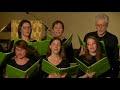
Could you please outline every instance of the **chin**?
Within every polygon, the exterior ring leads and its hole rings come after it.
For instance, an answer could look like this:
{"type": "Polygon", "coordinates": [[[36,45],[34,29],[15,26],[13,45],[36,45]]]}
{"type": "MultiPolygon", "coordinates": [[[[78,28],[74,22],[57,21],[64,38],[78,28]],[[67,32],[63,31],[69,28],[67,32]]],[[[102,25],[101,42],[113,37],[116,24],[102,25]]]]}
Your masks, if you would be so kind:
{"type": "Polygon", "coordinates": [[[56,51],[53,53],[57,54],[60,52],[56,51]]]}
{"type": "Polygon", "coordinates": [[[96,50],[91,50],[92,53],[96,52],[94,51],[96,50]]]}
{"type": "Polygon", "coordinates": [[[25,57],[18,57],[19,59],[23,59],[25,57]]]}
{"type": "Polygon", "coordinates": [[[26,33],[25,36],[29,36],[30,34],[31,33],[26,33]]]}
{"type": "Polygon", "coordinates": [[[101,34],[101,35],[105,33],[105,31],[100,31],[99,34],[101,34]]]}

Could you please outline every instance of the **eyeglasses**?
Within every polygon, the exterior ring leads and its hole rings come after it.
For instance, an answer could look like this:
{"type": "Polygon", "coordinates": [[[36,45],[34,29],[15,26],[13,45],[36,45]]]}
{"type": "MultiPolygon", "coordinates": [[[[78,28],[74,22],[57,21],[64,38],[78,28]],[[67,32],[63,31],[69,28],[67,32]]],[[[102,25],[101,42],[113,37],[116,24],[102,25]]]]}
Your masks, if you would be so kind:
{"type": "Polygon", "coordinates": [[[97,27],[105,27],[107,25],[103,24],[96,24],[97,27]]]}

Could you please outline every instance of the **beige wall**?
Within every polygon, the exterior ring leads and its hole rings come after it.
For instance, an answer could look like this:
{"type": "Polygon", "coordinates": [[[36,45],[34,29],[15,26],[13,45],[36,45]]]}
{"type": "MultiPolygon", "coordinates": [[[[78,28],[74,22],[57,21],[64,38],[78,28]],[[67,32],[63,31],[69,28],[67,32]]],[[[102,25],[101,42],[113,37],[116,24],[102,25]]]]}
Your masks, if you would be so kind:
{"type": "MultiPolygon", "coordinates": [[[[94,24],[95,16],[99,13],[101,12],[30,12],[30,14],[26,14],[25,12],[0,12],[0,28],[1,28],[5,25],[11,21],[9,20],[16,19],[35,19],[35,17],[43,21],[43,23],[44,23],[50,28],[53,21],[55,21],[57,19],[62,20],[64,22],[65,26],[65,34],[67,34],[67,35],[71,33],[73,33],[74,34],[73,41],[72,40],[74,48],[79,48],[79,44],[76,34],[79,33],[82,39],[86,33],[91,31],[95,31],[95,22],[94,24]]],[[[119,28],[120,30],[120,12],[105,12],[110,18],[110,23],[108,28],[108,32],[109,31],[114,34],[118,37],[120,43],[120,38],[119,36],[120,32],[119,28]]]]}

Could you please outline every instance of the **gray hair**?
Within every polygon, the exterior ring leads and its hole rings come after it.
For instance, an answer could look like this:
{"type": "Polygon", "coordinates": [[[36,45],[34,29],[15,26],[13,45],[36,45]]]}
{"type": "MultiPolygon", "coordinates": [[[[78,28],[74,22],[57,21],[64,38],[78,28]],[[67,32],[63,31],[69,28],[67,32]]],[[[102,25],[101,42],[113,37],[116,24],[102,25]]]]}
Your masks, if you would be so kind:
{"type": "Polygon", "coordinates": [[[102,14],[98,14],[95,19],[96,23],[99,19],[104,19],[107,25],[108,23],[109,25],[109,16],[103,13],[102,14]]]}

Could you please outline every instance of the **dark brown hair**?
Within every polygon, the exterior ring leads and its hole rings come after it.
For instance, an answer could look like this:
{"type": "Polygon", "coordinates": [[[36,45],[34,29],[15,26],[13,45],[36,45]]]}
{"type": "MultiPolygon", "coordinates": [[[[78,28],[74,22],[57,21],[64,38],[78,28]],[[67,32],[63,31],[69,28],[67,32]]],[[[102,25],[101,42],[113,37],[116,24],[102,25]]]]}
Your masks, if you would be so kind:
{"type": "Polygon", "coordinates": [[[16,47],[18,47],[26,50],[26,55],[28,58],[28,52],[29,48],[28,50],[28,45],[26,41],[22,40],[18,40],[18,42],[17,40],[14,46],[14,54],[15,52],[16,47]]]}
{"type": "MultiPolygon", "coordinates": [[[[59,54],[62,58],[63,60],[65,57],[65,55],[64,48],[63,48],[61,39],[60,39],[56,37],[55,37],[52,39],[51,40],[49,44],[49,46],[51,45],[53,41],[57,40],[60,41],[61,47],[59,54]]],[[[51,54],[51,50],[50,47],[49,47],[46,57],[48,58],[51,54]]]]}
{"type": "Polygon", "coordinates": [[[32,26],[30,21],[26,20],[23,20],[19,23],[18,28],[18,37],[21,38],[21,29],[24,23],[29,23],[30,27],[30,32],[29,39],[31,36],[32,30],[32,26]]]}
{"type": "Polygon", "coordinates": [[[91,56],[89,53],[87,46],[87,40],[91,38],[91,39],[95,40],[97,46],[96,53],[96,59],[97,61],[101,59],[103,56],[101,51],[100,42],[97,40],[98,39],[92,36],[88,36],[86,39],[85,44],[86,44],[85,51],[85,55],[88,60],[89,58],[90,60],[91,56]]]}
{"type": "Polygon", "coordinates": [[[56,22],[53,22],[52,26],[52,30],[56,24],[60,23],[62,26],[63,32],[64,30],[64,23],[62,21],[58,20],[54,21],[56,22]]]}

